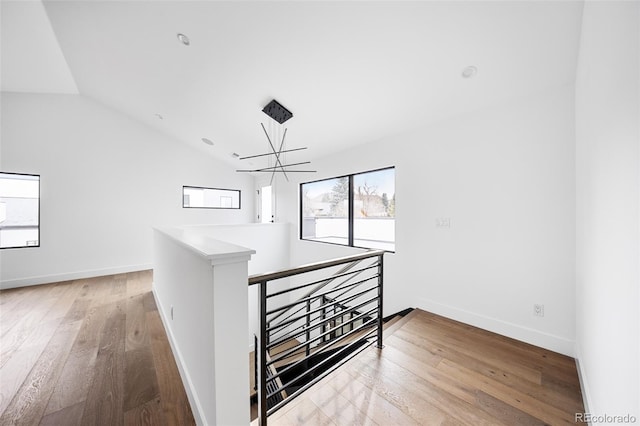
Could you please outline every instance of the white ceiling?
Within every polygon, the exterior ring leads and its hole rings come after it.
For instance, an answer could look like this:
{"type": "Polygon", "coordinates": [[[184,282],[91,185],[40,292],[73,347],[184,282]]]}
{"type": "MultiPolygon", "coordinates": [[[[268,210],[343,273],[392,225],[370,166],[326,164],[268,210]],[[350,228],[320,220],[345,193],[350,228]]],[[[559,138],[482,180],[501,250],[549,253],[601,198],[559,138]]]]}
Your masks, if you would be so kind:
{"type": "Polygon", "coordinates": [[[268,144],[259,123],[272,120],[260,111],[273,97],[295,114],[286,124],[288,149],[306,145],[310,149],[289,155],[288,162],[312,159],[468,111],[500,103],[508,99],[571,83],[575,76],[582,10],[582,1],[432,1],[282,2],[260,1],[53,1],[39,2],[2,0],[2,91],[80,93],[119,110],[184,142],[244,169],[249,164],[230,158],[233,151],[243,156],[267,152],[268,144]],[[464,79],[460,75],[466,65],[474,65],[479,69],[476,78],[464,79]],[[182,32],[191,39],[190,47],[180,44],[175,35],[182,32]],[[202,143],[203,136],[215,142],[214,147],[202,143]]]}
{"type": "Polygon", "coordinates": [[[57,42],[44,7],[40,1],[31,1],[9,2],[0,2],[1,24],[0,50],[1,54],[0,81],[2,91],[41,93],[78,93],[72,74],[67,65],[61,49],[57,42]]]}

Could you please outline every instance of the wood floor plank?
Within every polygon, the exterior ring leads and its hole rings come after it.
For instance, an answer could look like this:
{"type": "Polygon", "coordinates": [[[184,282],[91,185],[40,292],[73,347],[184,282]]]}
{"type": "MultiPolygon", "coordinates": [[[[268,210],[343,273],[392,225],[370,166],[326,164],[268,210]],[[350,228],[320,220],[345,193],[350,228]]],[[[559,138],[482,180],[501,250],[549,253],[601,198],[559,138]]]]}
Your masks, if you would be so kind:
{"type": "Polygon", "coordinates": [[[142,405],[137,406],[125,412],[124,424],[127,426],[163,426],[167,424],[163,415],[160,398],[155,398],[142,405]]]}
{"type": "Polygon", "coordinates": [[[65,321],[72,322],[81,318],[82,314],[81,311],[84,305],[80,304],[74,307],[73,315],[75,315],[75,318],[69,317],[69,312],[72,306],[77,305],[76,297],[80,290],[78,286],[73,285],[73,282],[69,281],[60,286],[54,287],[59,291],[55,292],[50,292],[48,297],[57,299],[50,309],[43,318],[43,320],[50,320],[62,317],[67,317],[65,321]],[[52,296],[53,293],[57,296],[52,296]]]}
{"type": "Polygon", "coordinates": [[[50,425],[121,424],[186,425],[195,424],[186,395],[151,292],[152,271],[138,272],[0,291],[0,324],[5,332],[0,338],[0,347],[3,351],[0,369],[0,424],[37,424],[50,425]],[[163,368],[161,372],[165,394],[172,398],[170,402],[163,401],[156,375],[153,348],[146,326],[146,314],[155,315],[155,346],[162,349],[163,368]]]}
{"type": "Polygon", "coordinates": [[[470,402],[466,400],[468,393],[476,391],[465,387],[462,383],[453,383],[451,378],[440,377],[430,368],[430,372],[412,370],[416,364],[405,365],[406,359],[401,362],[389,353],[382,357],[382,362],[391,374],[391,379],[406,388],[408,392],[417,392],[433,406],[438,408],[460,423],[470,425],[487,425],[511,424],[483,409],[475,400],[470,402]],[[398,369],[399,366],[406,366],[406,368],[398,369]]]}
{"type": "MultiPolygon", "coordinates": [[[[40,317],[38,322],[33,321],[21,323],[20,327],[25,327],[15,334],[11,332],[5,335],[0,341],[0,381],[2,385],[0,389],[0,414],[2,414],[19,388],[22,384],[56,331],[63,319],[57,315],[54,319],[46,321],[46,314],[41,317],[29,316],[30,320],[40,317]]],[[[51,308],[51,299],[45,298],[43,299],[35,299],[31,310],[40,312],[47,311],[51,308]]],[[[48,294],[50,285],[45,289],[33,289],[32,292],[39,295],[48,294]]],[[[15,315],[23,314],[23,310],[15,315]]],[[[2,323],[6,316],[2,316],[2,323]]]]}
{"type": "Polygon", "coordinates": [[[156,311],[157,311],[157,307],[153,293],[150,291],[146,293],[144,293],[144,298],[143,303],[145,311],[145,312],[156,311]]]}
{"type": "MultiPolygon", "coordinates": [[[[582,402],[582,393],[579,379],[575,381],[569,379],[556,376],[551,373],[543,373],[542,380],[542,384],[545,388],[564,395],[569,398],[577,404],[581,406],[582,402]]],[[[577,377],[577,372],[575,374],[577,377]]]]}
{"type": "MultiPolygon", "coordinates": [[[[308,398],[303,398],[301,402],[297,405],[295,410],[288,411],[284,418],[286,420],[286,424],[299,425],[336,426],[338,425],[308,398]]],[[[276,424],[285,424],[285,421],[277,421],[276,424]]]]}
{"type": "Polygon", "coordinates": [[[185,387],[175,385],[181,382],[177,367],[170,348],[161,320],[157,311],[146,312],[146,322],[149,332],[152,351],[162,405],[163,412],[168,425],[193,425],[195,423],[184,388],[185,387]]]}
{"type": "Polygon", "coordinates": [[[119,294],[113,294],[109,277],[97,277],[86,280],[89,287],[89,290],[86,297],[92,300],[91,306],[94,307],[109,305],[122,301],[122,296],[119,294]]]}
{"type": "Polygon", "coordinates": [[[483,350],[488,349],[497,350],[505,357],[513,356],[515,358],[525,361],[534,368],[539,370],[552,368],[557,369],[567,369],[572,372],[575,368],[575,361],[570,357],[557,353],[503,336],[466,324],[448,319],[434,314],[419,310],[419,314],[423,319],[426,318],[425,324],[433,323],[438,324],[441,328],[446,327],[452,330],[454,334],[461,336],[479,345],[478,349],[483,350]]]}
{"type": "Polygon", "coordinates": [[[497,399],[502,401],[547,423],[555,425],[562,424],[574,424],[574,416],[567,412],[558,409],[493,380],[488,379],[484,376],[456,363],[445,359],[439,364],[438,368],[449,376],[454,377],[473,386],[497,399]]]}
{"type": "MultiPolygon", "coordinates": [[[[385,339],[385,347],[380,350],[373,348],[364,351],[324,379],[335,391],[373,420],[380,422],[386,413],[369,411],[374,404],[373,397],[380,398],[420,424],[457,425],[554,425],[574,423],[574,412],[584,412],[575,365],[569,358],[520,342],[422,311],[418,312],[385,339]]],[[[299,396],[307,401],[315,401],[317,406],[322,406],[322,401],[312,394],[318,390],[316,384],[299,396]]],[[[286,418],[296,422],[300,405],[296,405],[287,411],[286,418]]],[[[327,410],[330,419],[337,423],[346,420],[327,410]]],[[[400,419],[385,422],[389,424],[403,424],[400,419]]]]}
{"type": "MultiPolygon", "coordinates": [[[[31,334],[43,320],[46,314],[57,301],[53,299],[48,298],[43,300],[32,309],[26,312],[22,310],[16,313],[17,319],[12,326],[7,328],[0,337],[2,344],[0,351],[0,369],[9,360],[14,352],[18,350],[21,345],[29,338],[31,334]]],[[[2,325],[6,322],[2,320],[2,325]]]]}
{"type": "Polygon", "coordinates": [[[477,399],[477,403],[483,410],[500,419],[507,424],[522,426],[544,426],[545,422],[530,415],[494,397],[482,391],[476,391],[477,399]]]}
{"type": "Polygon", "coordinates": [[[91,307],[86,313],[83,323],[73,347],[73,352],[83,352],[81,351],[97,352],[100,343],[101,333],[108,316],[109,312],[108,306],[101,306],[97,307],[91,307]]]}
{"type": "Polygon", "coordinates": [[[49,414],[45,415],[41,420],[39,424],[41,426],[82,426],[82,419],[84,408],[84,402],[80,402],[49,414]]]}
{"type": "Polygon", "coordinates": [[[90,302],[86,300],[80,300],[74,298],[74,302],[70,304],[65,304],[65,311],[63,317],[63,322],[73,322],[82,320],[86,317],[90,304],[90,302]]]}
{"type": "Polygon", "coordinates": [[[355,368],[347,370],[353,377],[353,378],[360,381],[368,387],[374,390],[377,394],[385,399],[420,424],[440,424],[448,417],[445,413],[425,400],[419,393],[413,392],[407,392],[405,388],[400,384],[392,380],[390,376],[380,367],[381,359],[372,351],[366,354],[367,358],[364,358],[354,365],[355,368]]]}
{"type": "Polygon", "coordinates": [[[122,296],[126,294],[127,290],[127,274],[120,274],[112,276],[111,293],[113,295],[118,295],[122,296]]]}
{"type": "Polygon", "coordinates": [[[460,337],[453,337],[444,332],[433,327],[431,328],[426,324],[419,322],[411,322],[406,325],[405,329],[415,333],[427,335],[429,340],[448,347],[468,356],[475,357],[497,368],[499,367],[512,373],[524,380],[528,380],[533,383],[541,385],[542,375],[540,371],[527,365],[517,362],[513,362],[512,358],[508,358],[498,351],[489,347],[482,347],[482,349],[473,341],[466,341],[460,337]]]}
{"type": "Polygon", "coordinates": [[[28,295],[28,290],[25,287],[8,289],[0,291],[0,308],[4,310],[9,310],[14,309],[16,305],[28,295]]]}
{"type": "Polygon", "coordinates": [[[159,398],[159,390],[151,347],[148,346],[129,351],[125,351],[125,395],[124,393],[125,401],[124,410],[128,411],[138,406],[144,405],[148,402],[159,398]]]}
{"type": "Polygon", "coordinates": [[[339,372],[329,384],[335,391],[340,393],[362,411],[382,425],[419,425],[419,423],[382,397],[377,394],[374,390],[357,380],[353,380],[352,376],[345,372],[339,372]]]}
{"type": "Polygon", "coordinates": [[[87,350],[75,351],[72,349],[56,384],[54,391],[49,399],[47,407],[44,413],[46,415],[60,411],[72,406],[82,403],[86,400],[94,375],[98,349],[97,347],[92,351],[87,350]]]}
{"type": "Polygon", "coordinates": [[[144,301],[145,297],[143,294],[137,294],[129,297],[127,301],[126,324],[126,343],[125,350],[128,351],[149,347],[150,343],[146,325],[144,301]]]}
{"type": "Polygon", "coordinates": [[[406,354],[390,345],[383,349],[387,349],[378,357],[382,360],[377,361],[382,368],[388,368],[400,377],[404,377],[404,381],[419,386],[421,382],[400,370],[396,371],[394,366],[385,364],[385,361],[389,361],[429,384],[424,390],[431,388],[436,389],[440,395],[450,395],[460,400],[472,405],[475,401],[475,396],[473,388],[443,373],[436,368],[418,359],[406,354]]]}
{"type": "Polygon", "coordinates": [[[139,295],[148,293],[150,289],[148,282],[150,282],[149,277],[139,272],[135,272],[127,274],[126,278],[127,294],[131,296],[139,295]]]}
{"type": "Polygon", "coordinates": [[[114,303],[108,310],[109,314],[103,328],[95,366],[95,373],[87,396],[82,424],[106,424],[119,425],[124,423],[124,374],[125,314],[123,309],[114,303]]]}
{"type": "Polygon", "coordinates": [[[475,407],[475,390],[438,373],[431,367],[425,364],[421,366],[405,355],[398,357],[401,353],[388,346],[379,355],[369,354],[354,371],[360,374],[364,371],[377,369],[379,375],[383,381],[384,386],[393,387],[401,394],[416,394],[423,403],[416,404],[419,407],[431,407],[441,413],[445,413],[461,424],[491,426],[507,424],[475,407]]]}
{"type": "Polygon", "coordinates": [[[527,380],[522,380],[519,376],[503,370],[476,358],[459,352],[443,345],[438,345],[419,335],[399,330],[395,335],[390,337],[389,341],[398,349],[407,354],[413,354],[417,356],[429,354],[438,354],[440,359],[445,358],[453,361],[497,381],[553,406],[562,407],[578,410],[582,407],[582,400],[578,398],[581,394],[563,392],[559,392],[542,385],[535,384],[527,380]]]}
{"type": "Polygon", "coordinates": [[[0,417],[24,382],[41,355],[52,335],[53,331],[46,334],[46,340],[30,345],[23,345],[0,370],[0,382],[3,386],[0,386],[0,417]]]}
{"type": "Polygon", "coordinates": [[[0,424],[31,425],[39,422],[46,408],[49,398],[55,387],[57,378],[64,365],[81,324],[81,320],[73,323],[63,323],[49,342],[28,376],[0,418],[0,424]]]}
{"type": "Polygon", "coordinates": [[[325,414],[336,423],[342,425],[347,424],[351,424],[375,426],[378,424],[364,412],[339,393],[334,390],[328,383],[319,388],[309,396],[310,400],[325,414]]]}

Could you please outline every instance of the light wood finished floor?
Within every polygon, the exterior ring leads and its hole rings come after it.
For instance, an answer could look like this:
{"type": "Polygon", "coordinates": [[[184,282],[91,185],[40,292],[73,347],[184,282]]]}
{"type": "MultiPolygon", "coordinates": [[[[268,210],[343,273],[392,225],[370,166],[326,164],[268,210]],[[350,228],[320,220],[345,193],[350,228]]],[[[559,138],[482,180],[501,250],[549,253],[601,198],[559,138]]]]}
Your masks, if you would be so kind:
{"type": "Polygon", "coordinates": [[[385,348],[381,350],[371,347],[268,418],[270,425],[543,425],[574,424],[575,414],[584,411],[574,359],[564,356],[419,310],[415,310],[406,317],[402,325],[385,338],[385,348]]]}
{"type": "Polygon", "coordinates": [[[151,290],[152,272],[145,271],[126,274],[0,291],[0,425],[120,425],[124,424],[173,425],[191,425],[195,423],[151,290]]]}

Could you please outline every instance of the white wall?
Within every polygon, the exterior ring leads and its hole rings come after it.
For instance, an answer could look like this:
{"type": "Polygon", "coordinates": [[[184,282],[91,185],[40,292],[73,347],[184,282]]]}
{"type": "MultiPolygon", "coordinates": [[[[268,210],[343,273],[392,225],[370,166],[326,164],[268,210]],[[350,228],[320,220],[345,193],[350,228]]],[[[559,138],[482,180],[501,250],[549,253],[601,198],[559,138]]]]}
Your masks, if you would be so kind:
{"type": "MultiPolygon", "coordinates": [[[[202,235],[218,240],[253,249],[256,252],[248,263],[248,274],[253,275],[281,270],[290,267],[289,260],[290,256],[289,249],[290,236],[289,232],[290,228],[289,224],[279,223],[255,223],[253,224],[219,225],[205,225],[187,226],[181,228],[197,232],[202,235]]],[[[249,327],[248,344],[249,350],[253,351],[254,341],[253,336],[259,334],[259,303],[258,285],[249,287],[248,294],[248,321],[249,327]]],[[[283,280],[278,285],[287,285],[288,281],[283,280]]],[[[272,284],[269,292],[275,291],[272,284]]]]}
{"type": "Polygon", "coordinates": [[[233,425],[248,424],[250,418],[247,397],[250,384],[245,341],[247,326],[247,264],[254,251],[210,238],[197,230],[193,231],[176,228],[168,228],[154,231],[154,294],[198,425],[233,425]]]}
{"type": "MultiPolygon", "coordinates": [[[[320,173],[299,178],[307,181],[390,166],[396,166],[396,253],[386,255],[385,276],[385,315],[410,307],[418,307],[567,354],[573,353],[575,326],[575,185],[573,91],[572,87],[563,87],[525,99],[516,99],[509,103],[451,119],[444,122],[375,142],[312,164],[320,173]],[[435,220],[442,217],[451,218],[451,228],[435,228],[435,220]],[[545,305],[545,318],[535,317],[532,308],[535,303],[545,305]]],[[[292,225],[292,265],[347,254],[355,249],[298,240],[297,225],[292,225]]],[[[298,185],[280,183],[278,219],[298,224],[298,185]]]]}
{"type": "Polygon", "coordinates": [[[121,114],[80,95],[15,94],[2,92],[2,107],[0,171],[41,174],[41,246],[37,248],[3,250],[0,254],[2,288],[119,272],[152,267],[152,226],[204,223],[244,223],[252,221],[254,209],[253,182],[250,176],[236,173],[227,165],[179,143],[121,114]],[[182,209],[181,204],[182,185],[207,186],[242,190],[242,210],[182,209]]]}
{"type": "Polygon", "coordinates": [[[577,354],[589,411],[596,415],[633,415],[640,420],[640,364],[639,342],[640,336],[639,266],[640,120],[640,63],[640,4],[636,2],[612,2],[585,2],[581,43],[576,85],[577,239],[577,354]]]}

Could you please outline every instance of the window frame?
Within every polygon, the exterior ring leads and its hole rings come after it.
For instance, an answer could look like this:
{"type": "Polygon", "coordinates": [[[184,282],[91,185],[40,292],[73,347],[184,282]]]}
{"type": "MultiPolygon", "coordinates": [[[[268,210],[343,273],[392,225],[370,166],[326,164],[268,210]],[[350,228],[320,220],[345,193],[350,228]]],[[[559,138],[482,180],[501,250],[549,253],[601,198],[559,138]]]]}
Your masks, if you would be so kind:
{"type": "MultiPolygon", "coordinates": [[[[371,247],[363,247],[354,244],[354,228],[355,223],[354,198],[355,197],[354,184],[355,176],[392,169],[394,170],[394,196],[395,194],[395,166],[387,166],[380,168],[338,176],[334,176],[300,183],[298,192],[299,198],[299,232],[298,236],[300,240],[305,241],[349,247],[367,249],[371,249],[371,247]],[[348,212],[347,216],[348,230],[347,244],[343,244],[334,242],[316,240],[303,237],[304,210],[303,205],[304,196],[303,191],[303,185],[330,180],[345,178],[348,178],[348,212]]],[[[394,250],[384,250],[391,253],[395,253],[395,237],[394,239],[394,250]]]]}
{"type": "Polygon", "coordinates": [[[38,222],[37,220],[38,241],[37,245],[32,245],[10,246],[4,247],[0,246],[0,250],[11,249],[24,249],[37,248],[41,247],[41,174],[26,173],[10,172],[0,171],[0,174],[19,176],[24,176],[37,177],[38,187],[38,222]]]}
{"type": "Polygon", "coordinates": [[[182,188],[182,201],[181,199],[182,208],[189,209],[211,209],[218,210],[223,209],[236,210],[240,210],[242,206],[241,190],[237,189],[221,188],[209,187],[190,185],[183,185],[182,188]],[[185,192],[185,188],[202,189],[208,189],[221,191],[238,192],[238,207],[205,207],[189,206],[185,206],[184,200],[185,192]]]}

